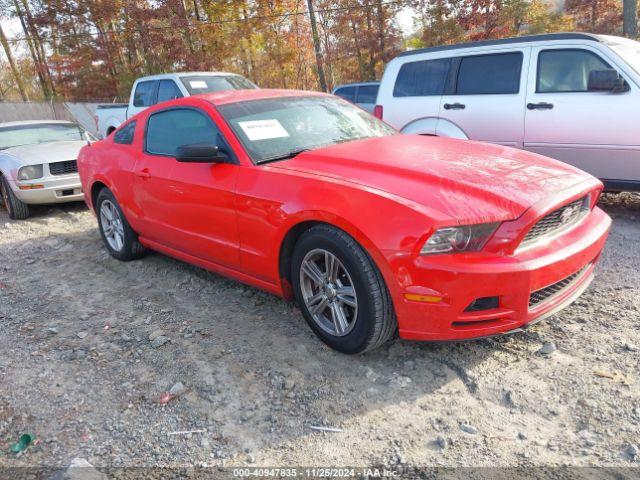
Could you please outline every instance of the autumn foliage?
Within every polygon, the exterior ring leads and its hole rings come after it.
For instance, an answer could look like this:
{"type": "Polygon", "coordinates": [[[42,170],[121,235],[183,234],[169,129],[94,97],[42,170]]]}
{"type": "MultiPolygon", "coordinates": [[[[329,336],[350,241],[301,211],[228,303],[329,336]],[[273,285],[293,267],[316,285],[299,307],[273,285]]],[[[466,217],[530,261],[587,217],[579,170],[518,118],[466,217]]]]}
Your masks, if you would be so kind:
{"type": "Polygon", "coordinates": [[[535,33],[576,29],[620,34],[622,5],[618,0],[566,0],[563,8],[543,0],[313,0],[317,30],[318,60],[315,55],[308,0],[0,0],[2,19],[20,19],[21,32],[7,39],[0,75],[0,99],[19,99],[19,78],[29,99],[57,97],[62,99],[108,101],[126,98],[133,81],[138,76],[171,71],[216,70],[231,71],[245,75],[262,87],[320,89],[318,64],[330,88],[340,83],[380,78],[386,62],[400,51],[408,48],[535,33]],[[7,48],[13,57],[15,69],[8,62],[7,48]],[[413,31],[407,34],[407,17],[413,31]],[[402,30],[399,20],[405,18],[402,30]]]}

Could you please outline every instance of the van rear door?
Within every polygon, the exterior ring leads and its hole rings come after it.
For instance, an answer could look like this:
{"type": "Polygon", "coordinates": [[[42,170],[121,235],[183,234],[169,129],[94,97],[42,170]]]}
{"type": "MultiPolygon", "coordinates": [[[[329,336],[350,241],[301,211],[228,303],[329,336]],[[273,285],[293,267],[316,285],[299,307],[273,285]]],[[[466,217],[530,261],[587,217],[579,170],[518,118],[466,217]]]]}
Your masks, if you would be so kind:
{"type": "MultiPolygon", "coordinates": [[[[379,89],[377,102],[384,107],[383,120],[404,133],[411,134],[415,133],[435,135],[440,107],[440,101],[446,85],[450,66],[450,58],[415,59],[411,56],[405,57],[400,56],[388,65],[379,89]]],[[[415,55],[419,58],[425,56],[415,55]]]]}
{"type": "Polygon", "coordinates": [[[523,147],[527,70],[530,48],[523,47],[463,54],[452,58],[451,75],[450,79],[451,85],[446,94],[442,96],[439,113],[438,135],[451,136],[450,131],[456,131],[456,127],[470,139],[517,147],[523,147]]]}

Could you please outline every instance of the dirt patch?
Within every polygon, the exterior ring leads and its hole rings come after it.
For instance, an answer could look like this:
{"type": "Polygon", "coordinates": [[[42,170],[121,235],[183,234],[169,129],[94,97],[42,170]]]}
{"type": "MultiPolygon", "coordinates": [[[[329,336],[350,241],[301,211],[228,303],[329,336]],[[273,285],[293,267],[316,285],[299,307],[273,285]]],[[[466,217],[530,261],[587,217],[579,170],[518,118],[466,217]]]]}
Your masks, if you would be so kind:
{"type": "Polygon", "coordinates": [[[14,222],[0,216],[0,466],[68,465],[74,457],[87,458],[95,467],[221,465],[385,466],[407,470],[414,466],[638,465],[632,451],[640,433],[640,195],[606,195],[601,204],[614,218],[613,230],[592,286],[575,305],[522,334],[459,344],[432,344],[397,341],[367,355],[351,357],[331,351],[314,337],[295,306],[262,292],[152,252],[139,262],[121,263],[108,256],[98,235],[95,218],[81,205],[36,209],[31,220],[14,222]],[[24,432],[34,433],[40,441],[19,457],[9,452],[10,445],[24,432]],[[162,394],[181,381],[185,391],[164,405],[159,402],[162,394]],[[330,434],[312,430],[314,425],[341,429],[330,434]]]}

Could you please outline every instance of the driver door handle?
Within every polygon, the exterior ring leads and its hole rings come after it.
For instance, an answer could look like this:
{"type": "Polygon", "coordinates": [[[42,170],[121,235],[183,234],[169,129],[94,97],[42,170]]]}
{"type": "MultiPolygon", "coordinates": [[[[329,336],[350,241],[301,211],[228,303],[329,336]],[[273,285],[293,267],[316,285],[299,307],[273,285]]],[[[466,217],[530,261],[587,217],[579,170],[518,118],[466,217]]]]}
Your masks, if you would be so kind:
{"type": "Polygon", "coordinates": [[[461,110],[466,108],[467,107],[463,104],[459,103],[448,104],[450,103],[445,103],[444,105],[444,109],[449,110],[461,110]]]}
{"type": "Polygon", "coordinates": [[[554,105],[550,103],[542,102],[540,103],[528,103],[527,105],[527,109],[532,110],[537,110],[535,109],[544,110],[548,110],[553,109],[554,105]]]}
{"type": "Polygon", "coordinates": [[[150,178],[151,176],[148,168],[145,168],[136,172],[135,175],[141,178],[150,178]]]}

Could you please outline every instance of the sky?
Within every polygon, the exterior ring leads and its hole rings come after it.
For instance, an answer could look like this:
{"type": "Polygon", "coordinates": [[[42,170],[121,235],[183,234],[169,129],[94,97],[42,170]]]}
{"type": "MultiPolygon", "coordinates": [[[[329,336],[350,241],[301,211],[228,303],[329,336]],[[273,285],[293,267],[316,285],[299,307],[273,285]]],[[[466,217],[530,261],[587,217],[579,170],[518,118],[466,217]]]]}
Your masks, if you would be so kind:
{"type": "Polygon", "coordinates": [[[0,22],[5,33],[9,38],[13,37],[21,32],[21,26],[17,17],[12,19],[2,19],[0,22]]]}
{"type": "MultiPolygon", "coordinates": [[[[0,23],[4,32],[8,39],[14,38],[22,35],[22,31],[19,19],[13,19],[4,19],[0,20],[0,23]]],[[[4,50],[0,48],[0,57],[4,62],[6,59],[4,52],[4,50]]],[[[15,44],[10,46],[13,48],[11,49],[15,51],[15,44]]]]}

